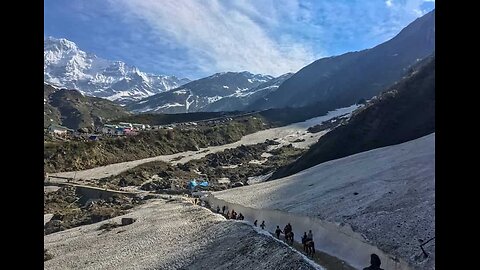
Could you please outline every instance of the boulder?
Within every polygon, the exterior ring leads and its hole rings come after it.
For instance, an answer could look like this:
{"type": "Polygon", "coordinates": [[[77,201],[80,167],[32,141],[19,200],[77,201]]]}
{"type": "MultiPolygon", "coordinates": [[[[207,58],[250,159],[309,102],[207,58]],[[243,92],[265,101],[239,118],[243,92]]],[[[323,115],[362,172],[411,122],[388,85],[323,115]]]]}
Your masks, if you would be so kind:
{"type": "Polygon", "coordinates": [[[122,226],[128,225],[133,223],[137,220],[133,218],[122,218],[121,221],[122,226]]]}
{"type": "Polygon", "coordinates": [[[85,127],[81,128],[80,127],[77,131],[80,133],[89,133],[89,129],[85,127]]]}
{"type": "Polygon", "coordinates": [[[64,230],[66,227],[62,221],[60,220],[51,220],[45,224],[44,229],[44,234],[48,234],[64,230]]]}
{"type": "Polygon", "coordinates": [[[232,184],[232,188],[241,187],[245,185],[241,182],[236,182],[232,184]]]}

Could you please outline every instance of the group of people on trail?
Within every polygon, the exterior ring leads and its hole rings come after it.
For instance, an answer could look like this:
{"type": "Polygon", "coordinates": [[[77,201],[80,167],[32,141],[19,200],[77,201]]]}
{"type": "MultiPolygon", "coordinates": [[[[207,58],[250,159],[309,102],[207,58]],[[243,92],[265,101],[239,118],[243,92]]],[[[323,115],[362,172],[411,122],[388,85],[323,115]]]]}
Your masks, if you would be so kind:
{"type": "Polygon", "coordinates": [[[226,215],[226,218],[229,219],[240,220],[244,220],[244,217],[242,213],[237,214],[233,208],[232,211],[228,211],[226,215]]]}
{"type": "Polygon", "coordinates": [[[304,232],[304,234],[301,239],[304,251],[308,253],[306,254],[314,254],[315,252],[315,248],[313,238],[313,234],[311,230],[309,230],[309,233],[304,232]]]}
{"type": "Polygon", "coordinates": [[[283,232],[278,225],[275,231],[276,236],[279,240],[280,236],[281,232],[282,233],[285,235],[285,239],[287,240],[291,240],[293,242],[294,235],[291,224],[289,222],[284,228],[283,232]]]}
{"type": "MultiPolygon", "coordinates": [[[[312,229],[307,232],[309,233],[305,232],[301,239],[304,251],[309,255],[313,255],[315,252],[312,229]]],[[[291,240],[293,244],[293,231],[292,226],[289,222],[284,228],[283,232],[277,224],[275,232],[277,239],[280,239],[280,234],[284,233],[286,241],[291,240]]],[[[385,270],[380,268],[381,262],[379,256],[375,254],[371,254],[370,265],[362,270],[385,270]]],[[[244,220],[244,216],[240,213],[238,214],[232,209],[231,211],[227,211],[226,217],[229,219],[244,220]]],[[[221,209],[223,215],[225,215],[225,211],[228,209],[224,205],[220,210],[220,206],[217,206],[216,211],[219,214],[221,209]]],[[[260,225],[261,229],[264,230],[266,225],[264,220],[260,225]]],[[[253,222],[253,226],[257,227],[258,223],[258,219],[253,222]]]]}
{"type": "MultiPolygon", "coordinates": [[[[262,223],[260,225],[261,228],[264,229],[266,225],[265,226],[265,221],[262,221],[262,223]]],[[[253,224],[254,224],[255,227],[257,227],[257,224],[258,220],[255,220],[253,224]]]]}

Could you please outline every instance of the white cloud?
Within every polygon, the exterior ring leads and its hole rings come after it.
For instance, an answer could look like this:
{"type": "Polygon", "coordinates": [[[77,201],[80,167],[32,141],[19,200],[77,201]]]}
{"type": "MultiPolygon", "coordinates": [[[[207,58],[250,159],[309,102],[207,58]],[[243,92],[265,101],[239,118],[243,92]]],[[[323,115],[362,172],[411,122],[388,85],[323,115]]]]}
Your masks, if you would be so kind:
{"type": "MultiPolygon", "coordinates": [[[[273,25],[282,23],[282,11],[275,8],[277,1],[266,1],[257,6],[248,1],[242,1],[243,5],[233,4],[228,1],[208,0],[204,1],[184,0],[186,1],[170,0],[157,1],[153,0],[116,0],[113,4],[120,8],[124,15],[134,19],[139,19],[149,25],[158,42],[162,43],[173,40],[178,44],[186,49],[189,59],[193,59],[191,64],[206,72],[229,71],[239,71],[246,70],[256,73],[264,73],[274,75],[278,75],[288,72],[294,72],[318,58],[320,54],[315,54],[312,48],[304,44],[295,42],[293,38],[283,37],[278,40],[274,39],[262,24],[273,25]]],[[[298,11],[298,6],[295,1],[286,1],[289,5],[289,15],[294,16],[298,11]]]]}
{"type": "Polygon", "coordinates": [[[422,16],[427,12],[423,10],[422,11],[421,7],[423,3],[428,2],[435,2],[435,0],[410,0],[398,1],[394,2],[393,0],[386,0],[385,3],[388,8],[393,11],[402,16],[411,17],[411,16],[418,17],[422,16]]]}

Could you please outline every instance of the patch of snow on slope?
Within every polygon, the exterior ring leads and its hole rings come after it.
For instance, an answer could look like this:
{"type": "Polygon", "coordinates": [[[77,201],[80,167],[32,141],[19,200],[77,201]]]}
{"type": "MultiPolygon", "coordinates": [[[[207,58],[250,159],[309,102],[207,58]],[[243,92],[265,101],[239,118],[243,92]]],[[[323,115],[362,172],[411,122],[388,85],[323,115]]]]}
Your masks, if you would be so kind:
{"type": "Polygon", "coordinates": [[[180,89],[182,90],[177,90],[172,93],[177,94],[179,95],[182,94],[187,94],[187,90],[185,89],[180,89]]]}
{"type": "Polygon", "coordinates": [[[105,98],[109,100],[114,101],[120,99],[128,98],[133,96],[137,96],[139,98],[143,97],[147,97],[149,96],[145,94],[137,91],[119,91],[114,94],[105,98]]]}
{"type": "Polygon", "coordinates": [[[207,97],[207,99],[208,103],[212,103],[217,101],[223,98],[222,96],[215,96],[211,97],[207,97]]]}
{"type": "Polygon", "coordinates": [[[273,172],[272,172],[265,175],[255,176],[248,177],[247,183],[250,185],[260,183],[265,181],[273,175],[273,172]]]}
{"type": "Polygon", "coordinates": [[[175,197],[173,201],[155,200],[150,200],[145,204],[138,207],[128,214],[94,224],[78,227],[44,236],[44,246],[54,257],[45,263],[44,269],[164,269],[168,270],[179,269],[228,269],[232,270],[253,269],[281,270],[294,269],[320,269],[315,265],[308,261],[297,252],[290,249],[284,244],[275,241],[272,237],[260,233],[247,224],[235,221],[229,221],[219,215],[199,206],[195,206],[188,200],[175,197]],[[127,226],[121,226],[108,231],[97,230],[101,225],[114,222],[119,224],[122,217],[133,217],[137,221],[127,226]]]}
{"type": "Polygon", "coordinates": [[[168,103],[157,107],[154,111],[159,111],[157,110],[173,107],[179,107],[183,106],[182,104],[178,103],[168,103]]]}
{"type": "MultiPolygon", "coordinates": [[[[366,238],[361,241],[382,247],[382,251],[391,254],[423,269],[434,269],[435,259],[435,245],[426,246],[429,257],[419,262],[413,258],[423,258],[419,247],[420,239],[424,241],[435,235],[435,133],[401,144],[376,149],[320,164],[288,177],[244,187],[212,193],[216,198],[222,200],[254,209],[274,211],[280,211],[298,216],[295,227],[304,226],[299,222],[304,216],[307,223],[308,218],[337,225],[352,226],[356,232],[351,237],[355,238],[355,234],[361,234],[366,238]]],[[[321,227],[312,227],[315,238],[319,237],[319,244],[330,253],[349,262],[354,266],[361,266],[362,257],[368,257],[370,251],[367,247],[356,250],[354,254],[342,248],[343,243],[331,238],[335,231],[327,230],[321,227]]],[[[396,269],[387,255],[382,255],[382,266],[386,269],[396,269]]],[[[354,244],[348,243],[353,248],[354,244]]]]}
{"type": "Polygon", "coordinates": [[[188,112],[190,105],[194,103],[195,102],[195,98],[192,98],[194,99],[190,102],[189,103],[189,99],[194,96],[191,94],[190,94],[185,101],[186,112],[188,112]]]}
{"type": "Polygon", "coordinates": [[[147,100],[142,100],[144,101],[140,101],[136,104],[143,104],[149,101],[147,100]]]}

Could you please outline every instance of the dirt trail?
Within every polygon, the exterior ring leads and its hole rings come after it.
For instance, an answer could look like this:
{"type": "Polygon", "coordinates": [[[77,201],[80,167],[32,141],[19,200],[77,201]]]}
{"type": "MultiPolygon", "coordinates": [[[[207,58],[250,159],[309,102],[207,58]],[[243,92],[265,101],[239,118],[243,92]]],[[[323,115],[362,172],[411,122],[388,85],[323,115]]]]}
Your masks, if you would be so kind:
{"type": "MultiPolygon", "coordinates": [[[[115,175],[145,163],[153,161],[159,161],[170,162],[173,164],[184,163],[194,159],[200,159],[208,154],[223,151],[226,149],[235,148],[241,145],[250,145],[264,142],[267,139],[275,139],[283,145],[292,143],[294,147],[302,148],[306,148],[314,143],[327,132],[309,133],[306,130],[310,127],[337,116],[350,113],[359,106],[353,104],[352,106],[335,110],[323,116],[317,117],[301,122],[282,127],[264,130],[244,136],[238,141],[234,143],[218,146],[214,146],[201,149],[198,151],[188,151],[169,155],[165,155],[138,160],[107,165],[85,170],[50,174],[50,176],[56,176],[87,180],[92,179],[98,179],[115,175]],[[293,142],[300,139],[299,142],[293,142]]],[[[57,179],[60,183],[64,180],[57,179]]]]}

